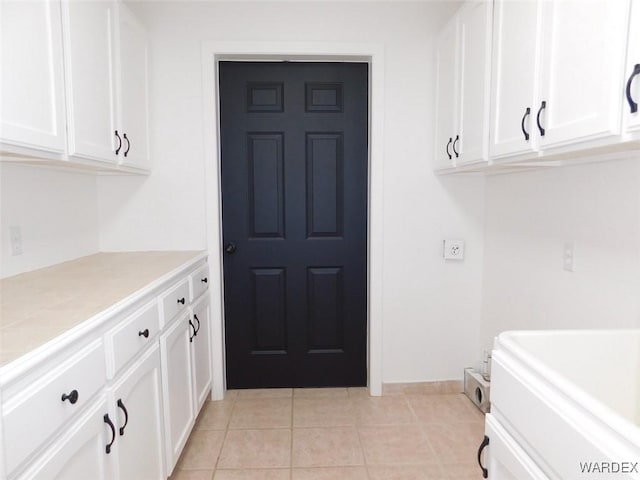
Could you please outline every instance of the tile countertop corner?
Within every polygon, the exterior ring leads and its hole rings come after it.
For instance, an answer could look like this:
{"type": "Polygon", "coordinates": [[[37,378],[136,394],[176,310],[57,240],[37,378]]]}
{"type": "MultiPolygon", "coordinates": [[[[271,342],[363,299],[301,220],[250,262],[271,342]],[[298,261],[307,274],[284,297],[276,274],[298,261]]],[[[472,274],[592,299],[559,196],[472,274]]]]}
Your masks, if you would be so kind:
{"type": "Polygon", "coordinates": [[[206,254],[201,251],[159,251],[155,252],[133,252],[99,253],[0,280],[0,368],[94,316],[104,311],[177,269],[205,258],[206,254]]]}

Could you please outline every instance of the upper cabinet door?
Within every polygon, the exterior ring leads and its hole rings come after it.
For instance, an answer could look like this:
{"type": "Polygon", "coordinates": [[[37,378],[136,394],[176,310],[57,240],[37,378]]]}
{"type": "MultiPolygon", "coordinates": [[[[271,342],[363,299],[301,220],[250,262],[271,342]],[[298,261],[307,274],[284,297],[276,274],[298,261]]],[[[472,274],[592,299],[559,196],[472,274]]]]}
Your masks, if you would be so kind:
{"type": "Polygon", "coordinates": [[[62,59],[62,39],[59,1],[52,0],[36,2],[0,2],[0,141],[12,145],[57,153],[63,153],[65,149],[65,127],[64,94],[62,59]]]}
{"type": "Polygon", "coordinates": [[[455,150],[460,155],[456,160],[457,165],[486,161],[488,157],[490,88],[491,68],[492,3],[487,1],[469,3],[460,11],[459,30],[459,109],[458,130],[455,135],[460,137],[455,150]]]}
{"type": "Polygon", "coordinates": [[[119,119],[118,123],[122,131],[124,145],[120,157],[120,164],[145,169],[149,167],[150,160],[149,155],[148,120],[148,46],[146,32],[127,7],[123,4],[119,4],[119,119]]]}
{"type": "Polygon", "coordinates": [[[640,132],[640,0],[632,0],[630,26],[628,44],[628,52],[626,66],[626,72],[623,81],[624,92],[623,111],[623,119],[626,132],[640,132]]]}
{"type": "Polygon", "coordinates": [[[535,137],[532,133],[535,125],[535,98],[539,68],[539,38],[538,31],[541,6],[536,0],[513,1],[509,0],[495,0],[494,6],[492,77],[492,105],[490,129],[490,145],[489,150],[491,159],[533,153],[536,149],[535,137]]]}
{"type": "Polygon", "coordinates": [[[122,134],[116,136],[115,115],[114,37],[115,3],[107,1],[82,1],[64,0],[63,5],[63,21],[67,101],[68,107],[69,135],[68,141],[69,155],[103,162],[116,163],[118,159],[116,151],[122,152],[122,134]]]}
{"type": "Polygon", "coordinates": [[[439,34],[436,53],[436,112],[434,146],[434,160],[433,164],[435,169],[449,168],[455,165],[454,153],[452,147],[457,127],[457,104],[458,100],[457,83],[457,64],[458,58],[457,49],[458,27],[458,19],[456,15],[439,34]]]}
{"type": "Polygon", "coordinates": [[[543,20],[543,32],[542,83],[538,100],[532,113],[536,130],[542,149],[585,140],[593,140],[620,134],[620,91],[623,81],[629,8],[629,0],[563,0],[542,3],[544,11],[543,20]]]}

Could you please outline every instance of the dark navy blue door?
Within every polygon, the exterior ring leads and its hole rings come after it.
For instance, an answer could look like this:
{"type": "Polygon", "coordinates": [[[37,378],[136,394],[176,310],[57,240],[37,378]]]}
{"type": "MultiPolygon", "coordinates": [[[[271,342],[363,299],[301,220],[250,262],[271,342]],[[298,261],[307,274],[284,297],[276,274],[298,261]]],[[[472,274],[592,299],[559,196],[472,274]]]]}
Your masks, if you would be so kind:
{"type": "Polygon", "coordinates": [[[227,386],[231,388],[318,386],[357,386],[366,384],[367,285],[368,123],[368,67],[364,63],[220,62],[220,97],[226,356],[227,386]]]}

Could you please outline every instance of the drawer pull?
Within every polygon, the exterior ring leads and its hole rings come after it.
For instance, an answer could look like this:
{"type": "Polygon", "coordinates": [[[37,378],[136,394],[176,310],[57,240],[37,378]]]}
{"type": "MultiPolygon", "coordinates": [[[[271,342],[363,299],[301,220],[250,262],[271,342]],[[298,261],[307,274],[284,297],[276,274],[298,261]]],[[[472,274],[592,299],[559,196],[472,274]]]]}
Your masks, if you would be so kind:
{"type": "Polygon", "coordinates": [[[640,74],[640,64],[636,64],[631,75],[628,79],[626,86],[626,94],[627,100],[629,104],[630,109],[630,113],[636,113],[638,109],[638,104],[634,100],[632,96],[631,90],[632,84],[634,77],[640,74]]]}
{"type": "Polygon", "coordinates": [[[193,340],[197,334],[197,332],[194,325],[191,320],[190,318],[189,320],[189,324],[191,328],[193,328],[194,333],[192,336],[190,332],[190,336],[189,341],[192,342],[193,342],[193,340]]]}
{"type": "Polygon", "coordinates": [[[208,283],[208,279],[209,278],[205,277],[201,279],[201,282],[206,284],[208,283]]]}
{"type": "Polygon", "coordinates": [[[104,422],[110,427],[112,435],[112,438],[109,444],[107,444],[105,450],[107,455],[111,453],[111,448],[113,444],[115,441],[116,435],[115,428],[113,424],[108,415],[109,414],[105,414],[103,418],[104,422]]]}
{"type": "Polygon", "coordinates": [[[546,101],[542,101],[539,109],[537,114],[536,121],[541,136],[545,136],[545,130],[542,126],[540,122],[540,117],[542,112],[546,107],[546,101]]]}
{"type": "Polygon", "coordinates": [[[68,394],[62,394],[61,401],[64,401],[63,402],[68,400],[71,404],[75,404],[78,400],[79,396],[78,391],[74,389],[68,394]]]}
{"type": "Polygon", "coordinates": [[[477,455],[477,460],[480,467],[482,471],[482,475],[484,479],[488,478],[488,472],[487,468],[484,467],[482,463],[482,453],[484,449],[484,448],[488,446],[490,442],[489,437],[485,435],[483,440],[480,446],[479,447],[477,455]]]}
{"type": "Polygon", "coordinates": [[[180,304],[184,305],[185,303],[185,298],[183,297],[179,299],[178,298],[177,303],[180,304]]]}
{"type": "Polygon", "coordinates": [[[126,140],[127,144],[127,148],[124,153],[124,157],[127,157],[128,154],[130,149],[131,145],[126,133],[124,133],[123,136],[124,140],[126,140]]]}
{"type": "Polygon", "coordinates": [[[525,140],[528,141],[530,136],[528,132],[525,129],[525,122],[526,118],[530,115],[531,110],[530,107],[527,107],[521,121],[521,129],[523,133],[525,140]]]}
{"type": "Polygon", "coordinates": [[[149,337],[149,329],[146,329],[142,331],[139,331],[138,335],[147,338],[149,337]]]}
{"type": "Polygon", "coordinates": [[[201,324],[200,323],[199,319],[198,319],[197,315],[194,314],[194,318],[197,322],[197,329],[194,328],[194,336],[196,336],[200,329],[201,324]]]}
{"type": "Polygon", "coordinates": [[[123,425],[119,428],[119,432],[120,436],[124,436],[125,427],[127,426],[128,422],[128,412],[125,406],[122,401],[122,399],[118,399],[117,404],[118,407],[124,412],[125,416],[125,421],[123,425]]]}
{"type": "Polygon", "coordinates": [[[115,135],[118,141],[118,145],[116,149],[115,150],[115,154],[118,155],[121,149],[122,145],[122,141],[120,135],[119,136],[117,129],[115,132],[115,135]]]}

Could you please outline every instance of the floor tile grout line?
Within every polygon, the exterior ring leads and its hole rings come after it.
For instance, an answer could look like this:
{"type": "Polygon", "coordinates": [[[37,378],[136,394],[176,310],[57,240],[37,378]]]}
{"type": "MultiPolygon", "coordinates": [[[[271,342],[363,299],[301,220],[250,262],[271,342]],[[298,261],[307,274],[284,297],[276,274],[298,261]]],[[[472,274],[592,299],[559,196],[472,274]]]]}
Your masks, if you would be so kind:
{"type": "Polygon", "coordinates": [[[357,424],[353,427],[356,429],[356,433],[357,435],[360,448],[363,459],[363,463],[365,471],[368,480],[369,479],[370,480],[370,476],[367,459],[366,454],[364,449],[360,432],[360,428],[357,424]]]}
{"type": "Polygon", "coordinates": [[[289,480],[293,480],[293,444],[294,438],[293,433],[294,433],[293,429],[294,425],[294,410],[295,406],[294,399],[295,391],[293,389],[291,399],[291,413],[290,436],[290,450],[289,473],[289,480]]]}
{"type": "Polygon", "coordinates": [[[223,440],[218,453],[214,467],[212,479],[210,480],[214,480],[217,473],[218,467],[219,462],[226,442],[229,430],[231,419],[237,403],[238,396],[235,395],[232,402],[231,413],[230,411],[229,417],[226,422],[226,427],[224,431],[224,435],[223,440]]]}

